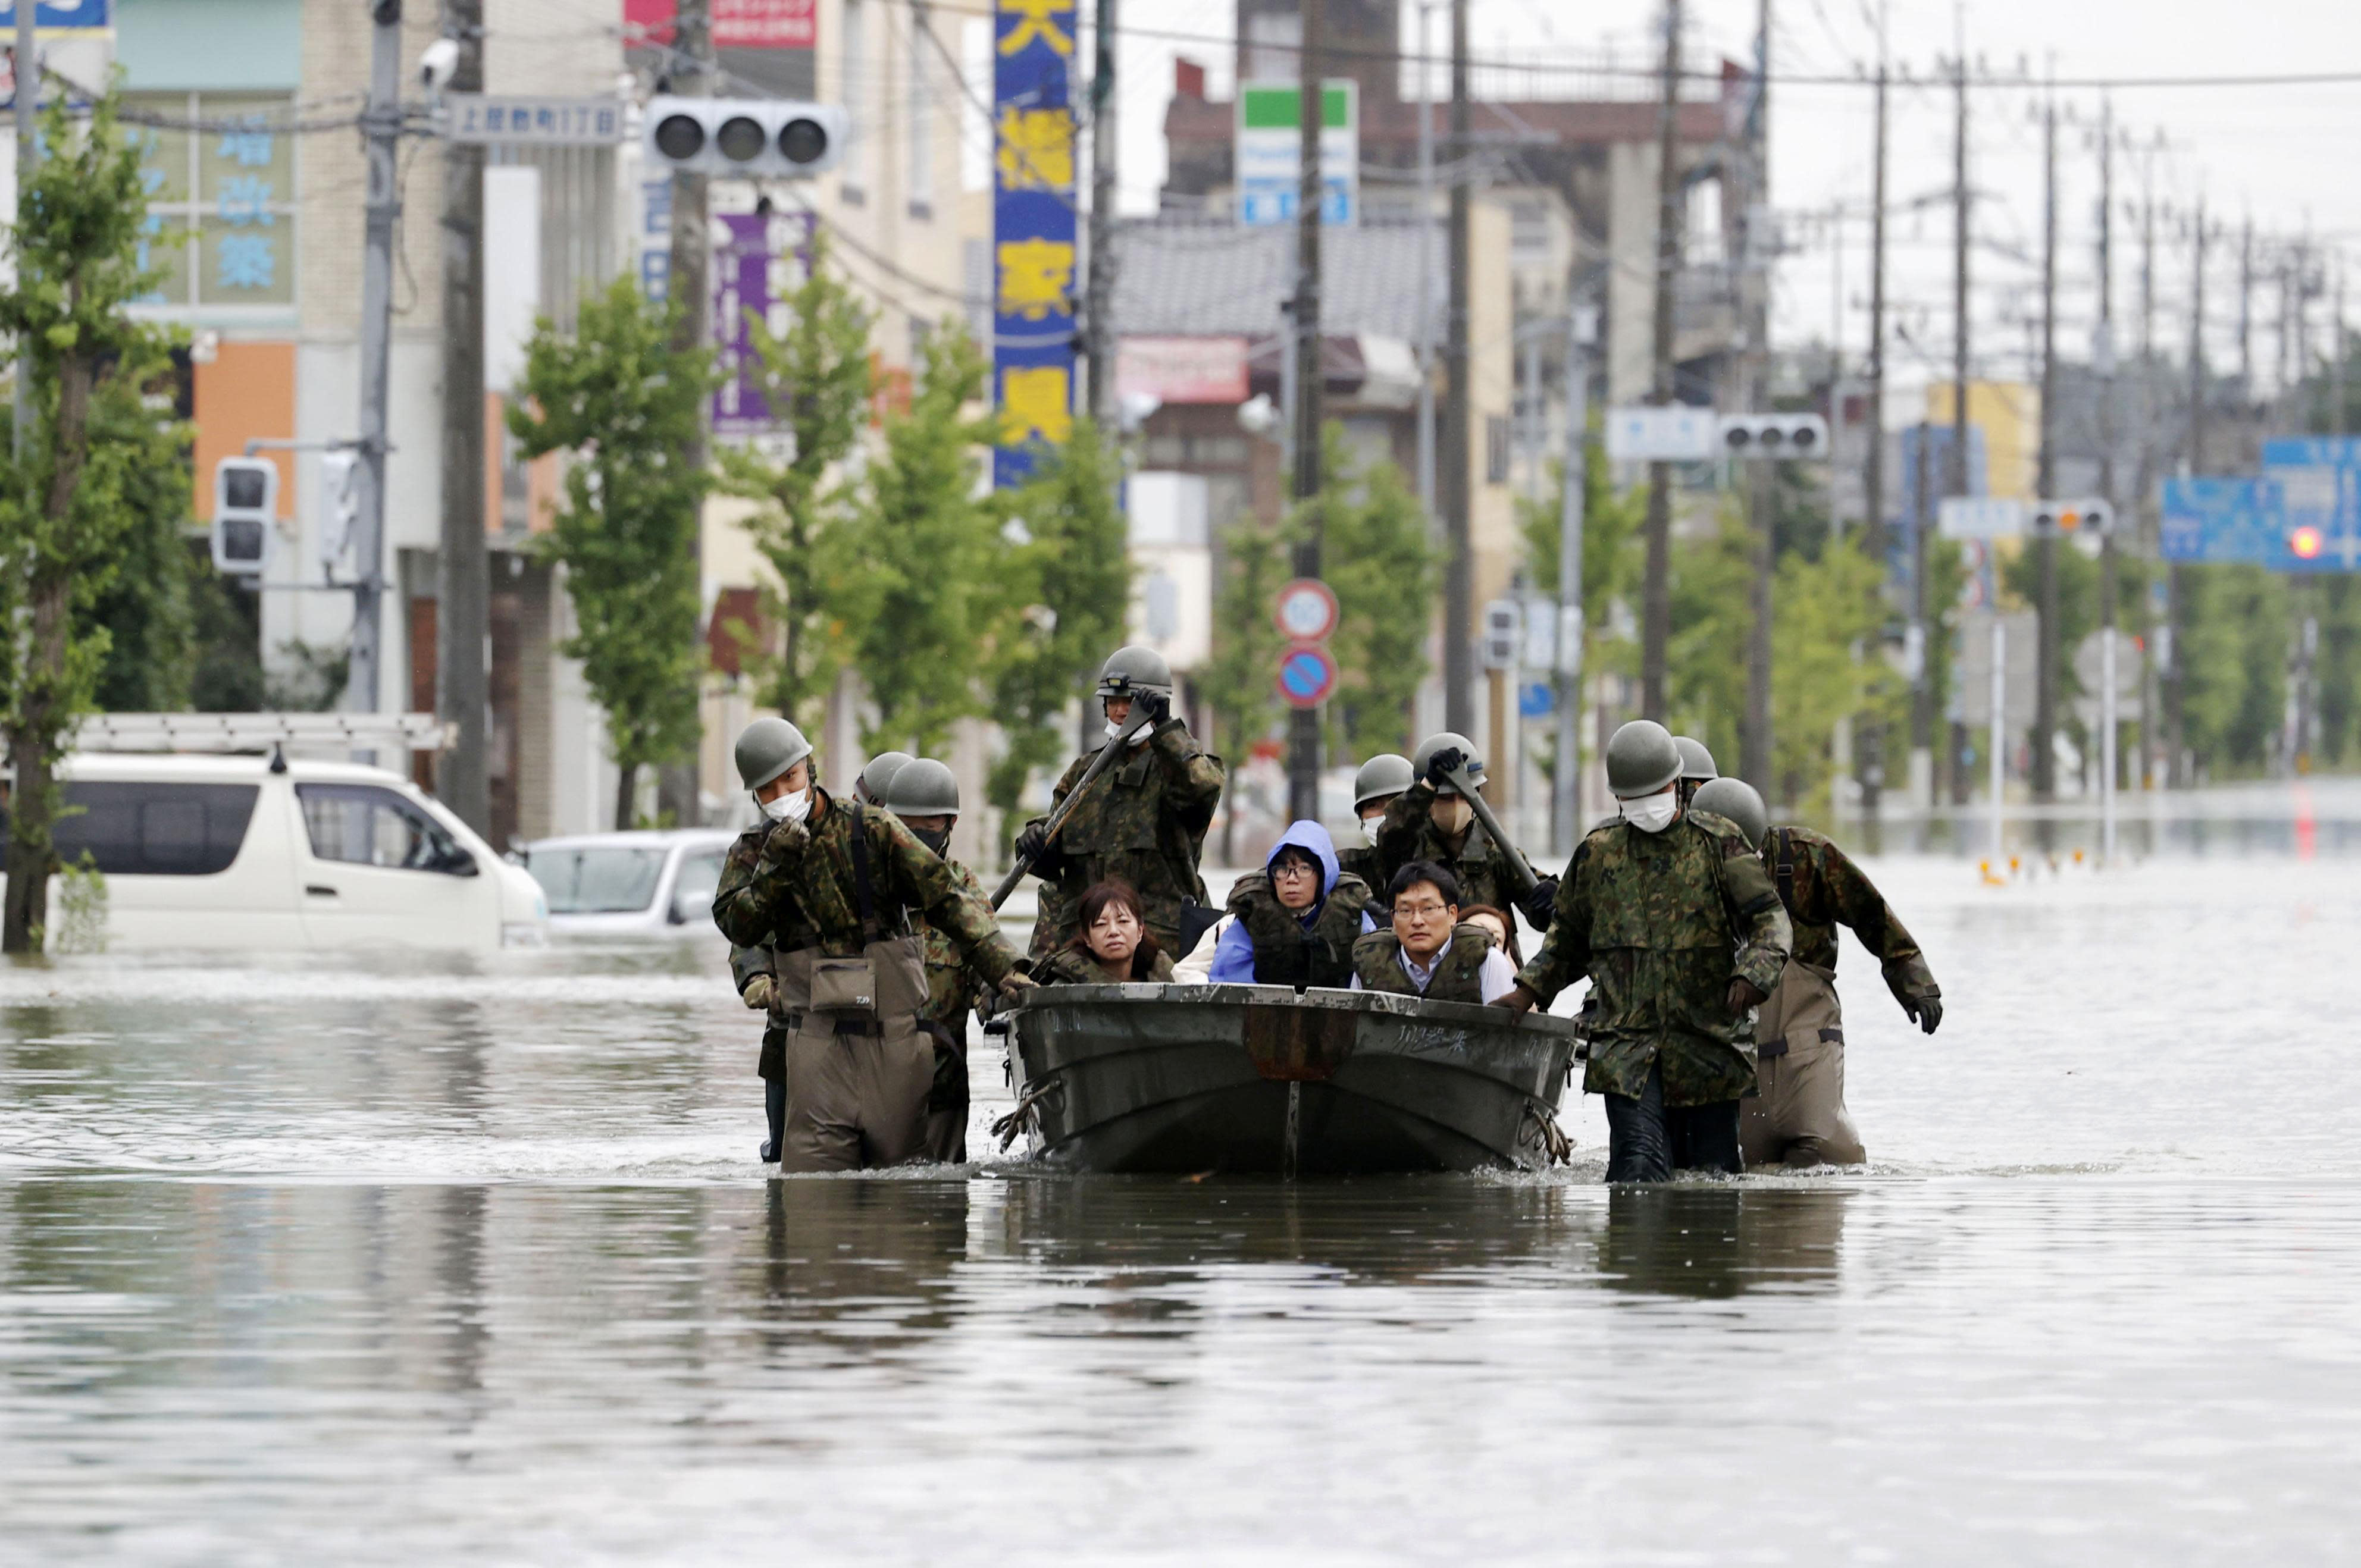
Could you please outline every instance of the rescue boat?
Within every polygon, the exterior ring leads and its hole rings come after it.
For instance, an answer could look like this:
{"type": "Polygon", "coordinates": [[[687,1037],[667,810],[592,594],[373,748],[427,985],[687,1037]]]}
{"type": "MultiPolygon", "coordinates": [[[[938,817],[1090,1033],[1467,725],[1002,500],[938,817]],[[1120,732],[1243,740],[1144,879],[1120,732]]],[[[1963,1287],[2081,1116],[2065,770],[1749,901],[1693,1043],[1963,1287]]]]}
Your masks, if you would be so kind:
{"type": "Polygon", "coordinates": [[[1031,1158],[1067,1169],[1115,1173],[1266,1173],[1290,1177],[1543,1168],[1565,1152],[1554,1115],[1577,1050],[1571,1020],[1384,992],[1257,986],[1137,983],[1046,987],[1027,992],[992,1025],[1006,1033],[1016,1109],[995,1125],[1005,1149],[1022,1137],[1031,1158]]]}

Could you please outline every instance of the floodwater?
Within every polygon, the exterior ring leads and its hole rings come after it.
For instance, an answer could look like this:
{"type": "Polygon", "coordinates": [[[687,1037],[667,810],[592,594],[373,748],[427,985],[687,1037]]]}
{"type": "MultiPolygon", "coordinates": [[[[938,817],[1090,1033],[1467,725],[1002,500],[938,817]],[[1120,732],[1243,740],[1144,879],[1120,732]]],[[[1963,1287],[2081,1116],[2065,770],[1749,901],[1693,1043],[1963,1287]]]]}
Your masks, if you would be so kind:
{"type": "MultiPolygon", "coordinates": [[[[0,971],[0,1559],[12,1563],[1201,1563],[2353,1561],[2361,1540],[2361,1185],[2354,1014],[2359,861],[2176,857],[1988,888],[1961,860],[1888,858],[1873,867],[1929,951],[1949,1009],[1937,1039],[1913,1033],[1848,938],[1851,1100],[1875,1163],[1859,1172],[1607,1191],[1597,1102],[1567,1105],[1578,1163],[1554,1175],[1316,1183],[1049,1177],[1012,1164],[777,1182],[762,1171],[754,1021],[730,998],[719,948],[567,949],[437,963],[112,956],[0,971]]],[[[978,1130],[1006,1101],[980,1055],[978,1130]]]]}

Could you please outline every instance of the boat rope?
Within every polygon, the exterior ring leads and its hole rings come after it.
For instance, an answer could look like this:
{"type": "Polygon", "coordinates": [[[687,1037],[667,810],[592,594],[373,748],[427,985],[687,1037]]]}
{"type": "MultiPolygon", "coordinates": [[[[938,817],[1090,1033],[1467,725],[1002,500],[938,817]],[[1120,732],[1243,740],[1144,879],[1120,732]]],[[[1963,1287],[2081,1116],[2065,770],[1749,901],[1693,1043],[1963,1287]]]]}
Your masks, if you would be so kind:
{"type": "Polygon", "coordinates": [[[1010,1113],[995,1120],[990,1129],[997,1138],[1000,1150],[1005,1152],[1020,1134],[1038,1131],[1038,1110],[1045,1102],[1062,1093],[1062,1084],[1055,1076],[1028,1084],[1010,1113]]]}
{"type": "Polygon", "coordinates": [[[1536,1135],[1531,1139],[1521,1136],[1520,1142],[1532,1144],[1544,1155],[1546,1166],[1570,1163],[1572,1150],[1570,1141],[1557,1124],[1553,1111],[1537,1100],[1528,1098],[1525,1119],[1533,1126],[1536,1135]]]}

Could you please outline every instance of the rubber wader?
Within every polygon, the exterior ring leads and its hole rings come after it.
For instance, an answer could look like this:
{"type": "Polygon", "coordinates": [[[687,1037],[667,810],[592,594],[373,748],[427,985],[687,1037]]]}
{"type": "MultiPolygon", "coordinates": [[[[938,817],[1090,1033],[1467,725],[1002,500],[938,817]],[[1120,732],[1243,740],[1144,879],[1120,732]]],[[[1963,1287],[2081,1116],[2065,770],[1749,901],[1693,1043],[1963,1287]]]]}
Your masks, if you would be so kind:
{"type": "Polygon", "coordinates": [[[1769,999],[1760,1007],[1757,1025],[1757,1096],[1741,1102],[1741,1140],[1747,1166],[1855,1164],[1865,1161],[1865,1151],[1844,1103],[1841,1014],[1832,971],[1790,959],[1769,999]]]}
{"type": "Polygon", "coordinates": [[[933,1044],[932,1075],[926,1110],[924,1143],[927,1157],[941,1163],[961,1164],[966,1161],[966,1138],[971,1102],[966,1044],[947,1025],[930,1024],[922,1026],[933,1044]]]}
{"type": "Polygon", "coordinates": [[[786,1120],[779,1152],[782,1174],[866,1168],[927,1157],[927,1102],[935,1080],[936,1050],[918,1016],[928,994],[921,942],[916,935],[885,935],[873,907],[864,833],[852,836],[857,902],[865,940],[860,960],[825,958],[816,947],[776,956],[778,996],[776,1021],[785,1025],[786,1120]]]}

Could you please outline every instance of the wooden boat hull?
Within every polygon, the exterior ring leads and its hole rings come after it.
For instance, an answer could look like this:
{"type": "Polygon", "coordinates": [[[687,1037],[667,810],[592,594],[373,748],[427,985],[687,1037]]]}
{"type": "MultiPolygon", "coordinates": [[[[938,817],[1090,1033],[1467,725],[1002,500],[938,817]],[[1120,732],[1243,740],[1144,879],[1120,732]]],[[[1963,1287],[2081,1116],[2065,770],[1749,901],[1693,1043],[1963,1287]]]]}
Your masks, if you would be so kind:
{"type": "Polygon", "coordinates": [[[1108,1172],[1250,1172],[1312,1176],[1541,1167],[1547,1163],[1553,1115],[1576,1046],[1570,1021],[1388,993],[1246,986],[1127,985],[1049,987],[1029,993],[1007,1016],[1020,1119],[1036,1158],[1071,1168],[1108,1172]]]}

